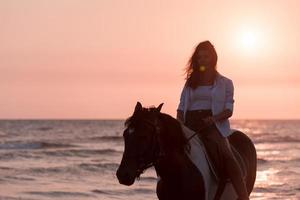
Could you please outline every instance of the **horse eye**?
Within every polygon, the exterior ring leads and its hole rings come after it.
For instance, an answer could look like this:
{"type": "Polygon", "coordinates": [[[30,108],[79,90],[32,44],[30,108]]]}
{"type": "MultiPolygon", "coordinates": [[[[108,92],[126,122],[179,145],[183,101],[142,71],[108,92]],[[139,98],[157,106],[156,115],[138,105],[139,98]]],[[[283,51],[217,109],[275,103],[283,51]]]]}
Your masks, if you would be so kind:
{"type": "Polygon", "coordinates": [[[129,128],[128,133],[129,134],[130,134],[134,133],[135,129],[134,128],[129,128]]]}
{"type": "Polygon", "coordinates": [[[125,137],[130,135],[134,132],[134,128],[126,128],[124,131],[123,136],[125,137]]]}

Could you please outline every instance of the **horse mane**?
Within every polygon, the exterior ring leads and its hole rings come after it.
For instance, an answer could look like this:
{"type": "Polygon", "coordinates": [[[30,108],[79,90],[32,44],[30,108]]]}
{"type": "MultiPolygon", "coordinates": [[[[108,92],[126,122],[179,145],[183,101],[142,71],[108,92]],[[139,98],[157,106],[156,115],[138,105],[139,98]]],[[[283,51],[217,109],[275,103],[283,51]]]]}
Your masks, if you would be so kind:
{"type": "Polygon", "coordinates": [[[182,128],[180,122],[171,116],[165,113],[160,113],[161,118],[164,130],[161,138],[164,145],[165,145],[166,151],[178,151],[182,153],[183,153],[187,150],[188,151],[190,151],[190,145],[182,130],[182,128]]]}
{"type": "MultiPolygon", "coordinates": [[[[184,150],[190,151],[190,146],[187,139],[184,134],[181,127],[180,122],[168,114],[159,112],[158,117],[162,123],[162,132],[160,136],[161,140],[162,143],[165,151],[170,152],[174,152],[174,151],[183,153],[186,151],[184,150]]],[[[126,119],[124,124],[127,128],[130,124],[136,123],[140,118],[146,117],[157,111],[155,107],[144,108],[144,106],[140,111],[136,112],[130,117],[126,119]]]]}

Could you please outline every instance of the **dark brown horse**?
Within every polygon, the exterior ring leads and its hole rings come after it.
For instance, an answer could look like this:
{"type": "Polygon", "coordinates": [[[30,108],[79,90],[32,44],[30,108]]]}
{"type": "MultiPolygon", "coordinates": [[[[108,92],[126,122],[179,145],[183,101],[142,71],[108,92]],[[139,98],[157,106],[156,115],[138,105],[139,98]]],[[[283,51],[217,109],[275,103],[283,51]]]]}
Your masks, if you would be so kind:
{"type": "MultiPolygon", "coordinates": [[[[159,178],[156,189],[157,195],[160,200],[200,200],[221,199],[232,200],[236,198],[236,194],[226,190],[226,186],[231,184],[223,184],[223,188],[217,192],[217,186],[221,181],[215,181],[214,177],[209,173],[208,175],[197,167],[189,155],[194,151],[192,142],[183,131],[181,124],[175,119],[169,115],[160,112],[163,103],[156,108],[143,108],[141,103],[137,102],[133,115],[125,121],[126,128],[123,134],[125,144],[125,148],[121,163],[116,173],[120,183],[129,186],[133,184],[136,178],[140,176],[147,168],[154,166],[159,178]]],[[[254,146],[250,139],[243,133],[239,131],[235,131],[229,138],[231,145],[235,147],[243,159],[246,167],[246,182],[249,195],[253,189],[256,176],[256,151],[254,146]]],[[[203,169],[208,165],[206,160],[203,155],[203,169]]]]}

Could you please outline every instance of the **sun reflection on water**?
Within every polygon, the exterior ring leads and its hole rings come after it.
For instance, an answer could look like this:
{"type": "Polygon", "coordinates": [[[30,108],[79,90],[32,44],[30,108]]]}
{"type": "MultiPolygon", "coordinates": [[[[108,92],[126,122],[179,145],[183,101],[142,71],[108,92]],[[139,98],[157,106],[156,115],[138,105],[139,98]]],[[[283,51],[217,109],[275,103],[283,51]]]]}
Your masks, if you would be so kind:
{"type": "Polygon", "coordinates": [[[265,185],[269,185],[272,183],[269,181],[274,181],[274,174],[278,173],[280,171],[273,168],[271,168],[263,171],[257,171],[256,183],[260,185],[261,186],[265,185]]]}

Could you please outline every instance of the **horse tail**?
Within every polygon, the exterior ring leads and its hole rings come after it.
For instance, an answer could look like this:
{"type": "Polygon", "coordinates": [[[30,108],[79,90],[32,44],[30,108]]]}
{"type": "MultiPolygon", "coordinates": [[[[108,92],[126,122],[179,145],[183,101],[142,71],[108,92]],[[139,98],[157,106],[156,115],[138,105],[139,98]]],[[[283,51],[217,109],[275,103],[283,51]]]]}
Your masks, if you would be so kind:
{"type": "Polygon", "coordinates": [[[246,180],[246,184],[249,196],[252,191],[253,190],[256,178],[257,164],[257,158],[256,149],[253,142],[251,140],[246,134],[240,131],[236,130],[228,138],[230,142],[236,149],[240,154],[243,159],[246,166],[247,172],[246,180]]]}

